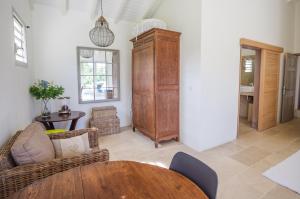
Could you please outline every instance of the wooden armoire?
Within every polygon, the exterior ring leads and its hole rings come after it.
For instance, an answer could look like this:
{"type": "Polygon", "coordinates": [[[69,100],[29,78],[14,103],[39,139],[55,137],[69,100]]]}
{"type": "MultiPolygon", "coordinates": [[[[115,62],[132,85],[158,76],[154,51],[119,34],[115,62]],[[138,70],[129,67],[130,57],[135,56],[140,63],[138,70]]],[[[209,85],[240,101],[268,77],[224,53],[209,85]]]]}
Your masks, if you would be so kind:
{"type": "Polygon", "coordinates": [[[180,55],[180,33],[172,31],[159,29],[154,28],[146,32],[131,40],[133,42],[132,59],[132,100],[133,122],[133,131],[138,130],[155,141],[155,147],[157,148],[159,142],[172,139],[179,140],[179,99],[180,55]]]}

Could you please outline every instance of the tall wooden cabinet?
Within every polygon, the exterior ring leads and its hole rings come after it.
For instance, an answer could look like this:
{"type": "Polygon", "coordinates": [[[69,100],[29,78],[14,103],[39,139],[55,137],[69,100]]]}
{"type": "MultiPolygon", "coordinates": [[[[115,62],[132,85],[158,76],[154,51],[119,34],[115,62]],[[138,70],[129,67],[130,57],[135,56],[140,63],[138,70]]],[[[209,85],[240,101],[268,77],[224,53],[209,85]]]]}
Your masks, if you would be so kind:
{"type": "Polygon", "coordinates": [[[141,132],[155,141],[155,147],[157,147],[160,141],[174,139],[179,140],[179,79],[180,69],[179,65],[180,51],[180,33],[161,29],[152,29],[131,40],[134,47],[132,51],[132,82],[133,86],[132,95],[133,125],[133,130],[137,129],[141,132]]]}

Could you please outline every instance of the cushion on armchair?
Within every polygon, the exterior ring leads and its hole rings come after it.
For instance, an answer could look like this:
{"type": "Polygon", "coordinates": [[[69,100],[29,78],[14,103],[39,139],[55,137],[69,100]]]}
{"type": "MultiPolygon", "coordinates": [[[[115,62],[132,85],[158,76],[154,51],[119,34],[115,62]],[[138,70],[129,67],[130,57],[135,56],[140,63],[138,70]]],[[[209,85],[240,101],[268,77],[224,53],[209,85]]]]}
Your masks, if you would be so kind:
{"type": "Polygon", "coordinates": [[[67,157],[77,156],[78,155],[91,152],[92,150],[89,145],[89,140],[88,133],[84,133],[84,134],[77,136],[69,138],[59,139],[53,139],[52,142],[54,146],[55,150],[56,158],[67,157]]]}
{"type": "Polygon", "coordinates": [[[55,158],[55,154],[53,145],[50,139],[44,132],[45,131],[44,127],[41,123],[35,122],[34,122],[27,127],[17,138],[12,147],[11,150],[12,155],[15,161],[18,165],[37,163],[48,161],[49,161],[55,158]]]}

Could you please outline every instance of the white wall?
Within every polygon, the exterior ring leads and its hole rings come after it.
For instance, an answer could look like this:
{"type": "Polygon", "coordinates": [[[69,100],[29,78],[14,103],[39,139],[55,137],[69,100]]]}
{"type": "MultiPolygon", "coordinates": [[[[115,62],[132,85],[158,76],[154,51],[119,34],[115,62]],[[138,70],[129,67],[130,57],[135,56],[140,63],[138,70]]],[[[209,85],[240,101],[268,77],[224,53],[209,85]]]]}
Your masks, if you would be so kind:
{"type": "Polygon", "coordinates": [[[157,12],[155,17],[164,19],[171,28],[183,33],[182,38],[182,61],[181,66],[182,70],[181,111],[181,129],[182,141],[186,144],[196,149],[201,150],[209,148],[235,139],[237,134],[238,100],[239,76],[240,50],[239,39],[243,37],[284,47],[288,51],[292,50],[293,46],[293,18],[294,10],[291,4],[281,0],[229,0],[225,1],[221,0],[202,0],[202,6],[201,1],[193,0],[184,3],[178,0],[165,0],[157,12]],[[253,11],[253,15],[244,13],[247,11],[253,11]]]}
{"type": "Polygon", "coordinates": [[[159,18],[167,22],[169,29],[181,32],[181,56],[180,60],[181,62],[180,102],[180,138],[182,142],[191,145],[191,140],[195,140],[202,149],[202,143],[198,142],[199,131],[201,127],[201,122],[204,119],[201,113],[201,105],[200,97],[201,91],[199,86],[201,83],[199,76],[201,63],[201,25],[201,1],[197,0],[190,0],[189,3],[184,3],[180,0],[165,0],[155,14],[155,18],[159,18]]]}
{"type": "Polygon", "coordinates": [[[294,48],[296,53],[300,53],[300,1],[296,1],[295,10],[295,29],[294,40],[295,40],[294,44],[294,48]]]}
{"type": "MultiPolygon", "coordinates": [[[[70,109],[83,111],[89,114],[93,106],[115,105],[118,110],[118,114],[121,120],[121,126],[127,126],[131,124],[131,45],[129,41],[131,29],[133,24],[125,22],[121,22],[117,24],[110,23],[111,28],[115,34],[116,38],[114,44],[110,48],[120,50],[121,90],[121,101],[108,103],[88,104],[78,104],[78,97],[77,65],[76,46],[83,46],[94,47],[89,39],[89,30],[94,26],[95,20],[90,20],[90,13],[71,10],[63,16],[60,10],[50,6],[36,5],[33,14],[34,55],[35,79],[43,79],[54,82],[61,85],[65,88],[65,96],[71,96],[71,102],[70,109]]],[[[83,119],[79,120],[78,128],[86,127],[88,116],[83,119]]],[[[36,113],[39,114],[39,106],[36,113]]]]}
{"type": "Polygon", "coordinates": [[[10,135],[15,133],[16,130],[24,128],[32,119],[32,110],[33,106],[31,98],[28,91],[30,85],[32,81],[32,74],[33,68],[31,62],[31,29],[27,29],[27,43],[29,58],[29,63],[27,67],[16,66],[14,61],[13,34],[12,7],[16,10],[26,24],[27,25],[31,25],[31,15],[28,3],[28,1],[20,0],[1,0],[0,5],[0,28],[1,26],[0,35],[0,70],[1,68],[0,77],[0,88],[1,92],[0,103],[0,108],[1,112],[0,117],[0,146],[7,140],[10,135]]]}

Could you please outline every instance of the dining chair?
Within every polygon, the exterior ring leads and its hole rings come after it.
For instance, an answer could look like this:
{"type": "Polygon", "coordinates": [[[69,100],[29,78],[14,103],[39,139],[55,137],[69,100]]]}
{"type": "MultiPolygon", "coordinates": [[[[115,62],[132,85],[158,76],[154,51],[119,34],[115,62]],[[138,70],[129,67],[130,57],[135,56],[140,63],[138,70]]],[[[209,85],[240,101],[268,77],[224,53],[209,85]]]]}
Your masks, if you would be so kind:
{"type": "Polygon", "coordinates": [[[188,178],[200,187],[203,192],[210,198],[208,199],[215,199],[216,197],[217,190],[218,184],[218,178],[216,172],[204,163],[197,159],[183,152],[177,152],[173,158],[169,169],[177,172],[183,175],[188,178]]]}

